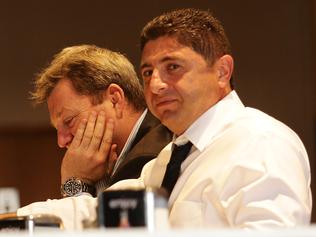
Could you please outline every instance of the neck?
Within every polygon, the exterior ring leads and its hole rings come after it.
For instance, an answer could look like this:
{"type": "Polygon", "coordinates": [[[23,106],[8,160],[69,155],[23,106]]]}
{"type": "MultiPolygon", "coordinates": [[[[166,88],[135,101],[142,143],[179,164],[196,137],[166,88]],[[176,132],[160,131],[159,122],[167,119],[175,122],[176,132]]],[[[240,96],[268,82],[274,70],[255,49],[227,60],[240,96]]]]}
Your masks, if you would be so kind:
{"type": "Polygon", "coordinates": [[[224,98],[232,91],[229,86],[219,91],[217,98],[213,103],[207,105],[198,112],[200,113],[196,113],[193,120],[189,121],[185,120],[180,123],[176,123],[176,125],[175,127],[171,127],[166,124],[163,125],[167,126],[176,136],[179,136],[183,134],[198,118],[208,110],[215,105],[224,98]],[[181,124],[180,125],[180,126],[177,125],[181,124]]]}

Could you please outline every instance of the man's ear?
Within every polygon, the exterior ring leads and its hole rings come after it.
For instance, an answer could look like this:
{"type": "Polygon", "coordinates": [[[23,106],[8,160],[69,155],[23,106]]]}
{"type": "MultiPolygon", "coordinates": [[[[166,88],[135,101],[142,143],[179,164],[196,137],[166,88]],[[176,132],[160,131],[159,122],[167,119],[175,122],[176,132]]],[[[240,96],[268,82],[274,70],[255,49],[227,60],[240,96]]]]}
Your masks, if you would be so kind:
{"type": "Polygon", "coordinates": [[[117,117],[120,118],[122,117],[124,108],[125,108],[125,97],[123,89],[118,85],[113,83],[109,85],[106,91],[106,96],[109,100],[113,107],[115,111],[117,117]]]}
{"type": "Polygon", "coordinates": [[[226,88],[230,85],[230,81],[233,71],[234,65],[233,58],[229,55],[225,55],[218,59],[217,63],[216,61],[217,66],[218,76],[218,80],[220,88],[226,88]]]}

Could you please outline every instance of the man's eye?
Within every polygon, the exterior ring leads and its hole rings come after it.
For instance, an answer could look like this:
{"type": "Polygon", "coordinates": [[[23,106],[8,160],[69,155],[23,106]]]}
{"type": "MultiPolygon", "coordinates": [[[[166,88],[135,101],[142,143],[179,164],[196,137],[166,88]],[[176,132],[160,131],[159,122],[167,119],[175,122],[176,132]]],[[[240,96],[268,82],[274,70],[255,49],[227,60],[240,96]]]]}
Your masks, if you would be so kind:
{"type": "Polygon", "coordinates": [[[74,117],[69,117],[71,118],[68,118],[64,120],[64,124],[68,127],[71,127],[73,125],[74,117]]]}
{"type": "Polygon", "coordinates": [[[168,71],[172,71],[178,69],[180,66],[176,64],[171,64],[167,65],[167,67],[168,71]]]}
{"type": "Polygon", "coordinates": [[[150,77],[152,74],[152,70],[144,70],[142,73],[142,77],[145,78],[150,77]]]}

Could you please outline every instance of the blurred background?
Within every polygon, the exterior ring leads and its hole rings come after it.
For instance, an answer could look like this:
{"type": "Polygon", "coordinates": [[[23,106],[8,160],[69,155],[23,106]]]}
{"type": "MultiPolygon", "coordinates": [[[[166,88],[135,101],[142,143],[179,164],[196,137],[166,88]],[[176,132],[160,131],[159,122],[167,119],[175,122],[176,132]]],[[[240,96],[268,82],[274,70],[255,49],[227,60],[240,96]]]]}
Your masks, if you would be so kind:
{"type": "MultiPolygon", "coordinates": [[[[32,0],[25,1],[3,0],[0,3],[0,173],[0,187],[15,187],[20,191],[21,206],[31,202],[60,197],[60,166],[64,151],[57,147],[55,130],[50,127],[46,105],[33,108],[28,98],[34,75],[47,65],[53,55],[65,47],[80,44],[93,44],[124,53],[134,64],[138,72],[140,54],[138,40],[140,31],[146,22],[163,12],[178,8],[191,7],[211,10],[222,21],[232,45],[235,62],[235,77],[236,89],[245,105],[257,108],[284,122],[300,136],[306,147],[310,160],[313,176],[315,171],[316,136],[316,0],[241,0],[237,1],[225,0],[202,0],[178,1],[150,0],[116,1],[95,0],[85,1],[76,0],[58,1],[32,0]]],[[[312,179],[312,190],[316,188],[315,175],[312,179]]],[[[312,221],[316,221],[315,213],[312,221]]]]}

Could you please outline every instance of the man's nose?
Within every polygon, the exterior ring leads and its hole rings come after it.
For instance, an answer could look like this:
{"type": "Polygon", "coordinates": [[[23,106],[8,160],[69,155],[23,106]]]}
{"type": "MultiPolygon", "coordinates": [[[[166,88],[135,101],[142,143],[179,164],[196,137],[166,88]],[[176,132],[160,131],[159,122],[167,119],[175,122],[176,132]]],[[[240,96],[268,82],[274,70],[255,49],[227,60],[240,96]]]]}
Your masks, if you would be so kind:
{"type": "Polygon", "coordinates": [[[150,88],[152,92],[152,93],[156,94],[160,94],[161,93],[166,89],[168,85],[167,84],[162,78],[158,70],[154,70],[152,76],[152,77],[150,81],[150,88]]]}
{"type": "Polygon", "coordinates": [[[57,142],[59,147],[62,148],[68,147],[70,145],[73,138],[73,136],[70,132],[62,131],[57,131],[57,142]]]}

